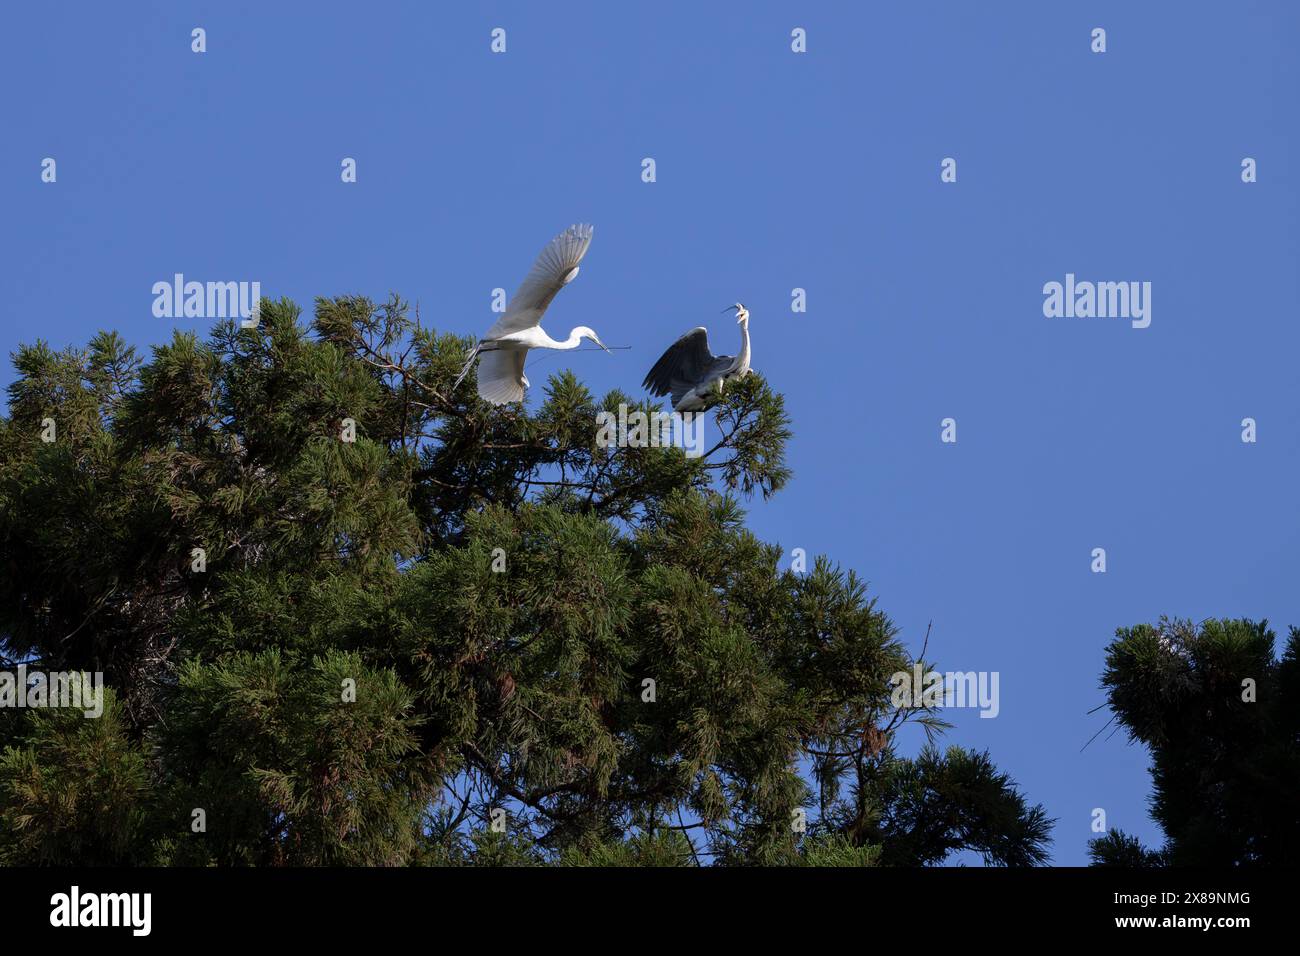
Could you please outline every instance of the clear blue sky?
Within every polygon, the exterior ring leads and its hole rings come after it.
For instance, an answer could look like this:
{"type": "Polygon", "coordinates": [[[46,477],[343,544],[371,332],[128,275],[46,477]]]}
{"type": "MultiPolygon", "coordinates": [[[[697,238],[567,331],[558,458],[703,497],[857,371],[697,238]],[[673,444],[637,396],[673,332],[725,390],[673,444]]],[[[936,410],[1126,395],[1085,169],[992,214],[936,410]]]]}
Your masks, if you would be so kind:
{"type": "Polygon", "coordinates": [[[1079,749],[1105,721],[1098,678],[1113,629],[1162,615],[1267,617],[1278,629],[1300,621],[1296,583],[1300,433],[1295,364],[1300,249],[1295,104],[1300,5],[1285,3],[517,3],[513,4],[53,3],[6,6],[0,38],[4,147],[0,152],[0,348],[43,336],[59,348],[113,326],[143,350],[169,337],[173,321],[153,318],[151,284],[180,272],[201,280],[259,280],[270,297],[402,293],[436,326],[470,335],[488,327],[491,289],[514,288],[543,242],[573,221],[597,224],[582,274],[547,315],[551,332],[586,323],[629,351],[568,357],[593,390],[637,390],[647,368],[674,337],[700,323],[713,329],[715,350],[735,351],[736,325],[718,310],[739,299],[751,309],[755,365],[785,397],[794,422],[792,485],[751,512],[759,535],[857,568],[915,648],[933,619],[932,654],[943,669],[1000,671],[1001,714],[991,721],[963,711],[947,740],[983,748],[1057,818],[1055,862],[1084,863],[1092,807],[1106,808],[1109,823],[1153,841],[1146,753],[1119,736],[1079,749]],[[1043,317],[1043,285],[1070,272],[1085,280],[1152,282],[1152,323],[1043,317]],[[958,444],[940,443],[939,421],[957,419],[958,444]],[[1241,443],[1241,418],[1258,420],[1258,444],[1241,443]],[[489,52],[489,31],[507,29],[507,53],[489,52]],[[1107,549],[1108,573],[1090,573],[1092,548],[1107,549]],[[57,184],[40,183],[42,158],[57,159],[57,184]],[[358,160],[358,183],[340,182],[342,158],[358,160]],[[958,182],[940,183],[942,158],[958,160],[958,182]],[[808,53],[790,52],[792,28],[807,29],[808,53]],[[1240,161],[1257,159],[1259,182],[1241,183],[1240,161]],[[190,52],[193,27],[207,29],[208,53],[190,52]],[[1107,53],[1090,52],[1090,30],[1107,29],[1107,53]],[[791,313],[792,288],[807,289],[808,312],[791,313]],[[642,158],[657,160],[657,183],[641,182],[642,158]]]}

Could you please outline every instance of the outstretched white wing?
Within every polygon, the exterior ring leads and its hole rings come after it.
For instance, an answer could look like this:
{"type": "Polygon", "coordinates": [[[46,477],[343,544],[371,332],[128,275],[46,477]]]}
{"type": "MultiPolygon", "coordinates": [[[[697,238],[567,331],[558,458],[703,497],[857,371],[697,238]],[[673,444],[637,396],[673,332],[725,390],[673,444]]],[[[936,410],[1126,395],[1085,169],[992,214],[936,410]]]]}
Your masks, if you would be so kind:
{"type": "Polygon", "coordinates": [[[524,368],[527,351],[522,349],[500,349],[480,352],[477,376],[477,385],[480,396],[491,404],[499,405],[524,400],[524,368]]]}
{"type": "Polygon", "coordinates": [[[507,310],[485,335],[487,339],[515,332],[538,325],[546,309],[559,290],[576,276],[579,263],[587,252],[594,230],[590,224],[577,224],[570,227],[550,241],[542,250],[529,273],[507,305],[507,310]]]}

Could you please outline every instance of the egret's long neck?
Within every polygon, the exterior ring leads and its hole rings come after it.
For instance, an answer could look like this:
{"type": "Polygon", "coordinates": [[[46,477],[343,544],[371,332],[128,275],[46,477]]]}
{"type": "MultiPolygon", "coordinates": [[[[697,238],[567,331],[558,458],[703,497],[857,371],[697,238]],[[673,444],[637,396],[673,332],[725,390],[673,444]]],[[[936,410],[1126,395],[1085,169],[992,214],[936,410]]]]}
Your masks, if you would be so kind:
{"type": "Polygon", "coordinates": [[[570,335],[566,341],[561,341],[554,339],[538,326],[531,332],[527,343],[529,347],[535,348],[539,347],[555,350],[570,350],[576,348],[581,340],[579,333],[575,329],[570,335]]]}
{"type": "Polygon", "coordinates": [[[751,354],[751,347],[748,326],[748,321],[741,324],[742,345],[738,359],[738,370],[742,373],[747,372],[750,366],[751,354]]]}

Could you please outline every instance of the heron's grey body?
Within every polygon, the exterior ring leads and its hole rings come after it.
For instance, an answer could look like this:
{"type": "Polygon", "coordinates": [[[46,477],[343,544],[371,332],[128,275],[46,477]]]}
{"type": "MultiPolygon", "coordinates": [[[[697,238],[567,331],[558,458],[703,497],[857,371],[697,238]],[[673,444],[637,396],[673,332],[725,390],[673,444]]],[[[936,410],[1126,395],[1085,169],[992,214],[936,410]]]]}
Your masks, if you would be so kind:
{"type": "Polygon", "coordinates": [[[666,351],[646,376],[643,384],[655,396],[671,395],[674,410],[680,412],[700,410],[706,406],[712,392],[720,391],[726,381],[746,375],[750,369],[751,353],[747,310],[737,302],[736,307],[742,337],[741,350],[738,356],[714,356],[709,349],[706,328],[698,327],[685,334],[666,351]]]}
{"type": "Polygon", "coordinates": [[[550,241],[539,255],[528,275],[507,305],[507,310],[473,349],[453,388],[457,387],[478,358],[477,384],[480,397],[496,406],[522,400],[529,383],[523,371],[529,349],[538,348],[565,350],[576,348],[584,337],[605,348],[594,331],[585,326],[576,326],[564,342],[551,338],[540,326],[542,316],[558,292],[578,274],[579,263],[587,252],[594,230],[591,225],[579,224],[570,227],[550,241]]]}

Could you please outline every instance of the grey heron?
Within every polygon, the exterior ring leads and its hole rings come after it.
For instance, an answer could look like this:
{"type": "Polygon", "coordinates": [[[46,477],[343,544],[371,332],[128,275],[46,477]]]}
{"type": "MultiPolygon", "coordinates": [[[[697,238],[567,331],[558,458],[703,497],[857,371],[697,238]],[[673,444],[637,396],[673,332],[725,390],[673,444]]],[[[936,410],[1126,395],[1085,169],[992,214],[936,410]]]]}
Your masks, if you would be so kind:
{"type": "Polygon", "coordinates": [[[680,412],[704,409],[710,390],[720,390],[727,380],[744,376],[749,373],[751,352],[748,325],[749,313],[742,304],[737,303],[722,311],[736,310],[738,323],[741,328],[741,350],[738,356],[714,356],[709,349],[706,328],[698,327],[685,334],[669,347],[646,376],[643,384],[655,396],[671,395],[674,410],[680,412]]]}
{"type": "Polygon", "coordinates": [[[529,383],[524,373],[525,360],[530,349],[539,348],[566,350],[575,349],[585,337],[609,352],[593,330],[585,326],[576,326],[565,341],[553,340],[540,326],[542,316],[558,292],[578,274],[578,264],[587,252],[594,230],[591,225],[577,224],[570,227],[550,241],[541,252],[501,317],[475,346],[453,387],[453,392],[479,358],[477,378],[478,393],[484,400],[496,405],[522,400],[529,383]]]}

